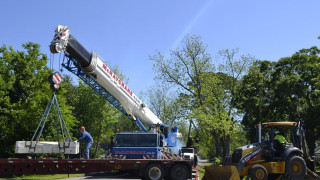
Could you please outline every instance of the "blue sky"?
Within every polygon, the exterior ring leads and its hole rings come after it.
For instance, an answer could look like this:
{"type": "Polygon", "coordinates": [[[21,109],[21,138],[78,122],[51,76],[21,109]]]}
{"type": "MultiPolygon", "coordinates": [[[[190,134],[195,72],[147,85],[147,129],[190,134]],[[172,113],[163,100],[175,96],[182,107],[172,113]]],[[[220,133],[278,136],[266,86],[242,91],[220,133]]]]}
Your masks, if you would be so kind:
{"type": "MultiPolygon", "coordinates": [[[[106,61],[113,65],[118,65],[119,69],[130,79],[128,85],[136,94],[154,84],[152,62],[148,60],[149,55],[155,54],[157,50],[166,55],[170,49],[176,49],[183,37],[187,34],[193,34],[202,36],[202,40],[209,46],[207,50],[214,58],[219,50],[239,48],[241,54],[250,54],[258,59],[276,61],[283,57],[290,56],[302,48],[308,48],[312,46],[317,46],[320,42],[317,38],[320,34],[320,21],[319,0],[218,0],[113,0],[92,0],[88,1],[80,0],[2,0],[0,10],[2,17],[0,33],[0,44],[12,45],[14,49],[22,50],[21,44],[30,41],[40,44],[42,52],[50,57],[49,44],[53,37],[55,27],[59,24],[70,26],[71,32],[87,50],[96,52],[106,61]]],[[[54,68],[58,68],[57,61],[54,68]]]]}

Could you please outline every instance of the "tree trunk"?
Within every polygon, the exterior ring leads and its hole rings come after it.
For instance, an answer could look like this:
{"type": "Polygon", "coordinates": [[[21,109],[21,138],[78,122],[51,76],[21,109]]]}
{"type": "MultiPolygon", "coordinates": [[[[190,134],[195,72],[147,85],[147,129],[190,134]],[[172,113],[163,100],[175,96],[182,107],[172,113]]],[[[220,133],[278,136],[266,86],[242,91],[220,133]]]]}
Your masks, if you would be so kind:
{"type": "Polygon", "coordinates": [[[306,141],[308,146],[309,152],[309,154],[311,157],[314,156],[315,142],[314,135],[314,131],[313,127],[309,128],[311,127],[306,127],[305,129],[306,141]]]}
{"type": "Polygon", "coordinates": [[[216,152],[216,157],[222,157],[222,153],[220,147],[221,149],[221,145],[217,134],[215,131],[212,131],[212,135],[214,139],[214,143],[213,141],[216,151],[215,154],[216,152]]]}
{"type": "Polygon", "coordinates": [[[102,131],[102,118],[100,118],[99,123],[99,133],[98,134],[97,141],[94,154],[94,160],[96,158],[98,149],[100,143],[100,139],[102,131]]]}
{"type": "Polygon", "coordinates": [[[189,122],[189,125],[188,136],[187,135],[188,139],[189,139],[191,131],[192,121],[191,119],[189,122]]]}
{"type": "Polygon", "coordinates": [[[229,155],[230,150],[229,152],[230,140],[230,135],[225,135],[227,136],[223,136],[220,140],[223,154],[222,155],[222,162],[224,162],[226,156],[229,155]]]}
{"type": "Polygon", "coordinates": [[[226,151],[225,155],[227,156],[230,155],[230,135],[229,133],[226,137],[225,142],[225,146],[226,150],[224,151],[226,151]]]}

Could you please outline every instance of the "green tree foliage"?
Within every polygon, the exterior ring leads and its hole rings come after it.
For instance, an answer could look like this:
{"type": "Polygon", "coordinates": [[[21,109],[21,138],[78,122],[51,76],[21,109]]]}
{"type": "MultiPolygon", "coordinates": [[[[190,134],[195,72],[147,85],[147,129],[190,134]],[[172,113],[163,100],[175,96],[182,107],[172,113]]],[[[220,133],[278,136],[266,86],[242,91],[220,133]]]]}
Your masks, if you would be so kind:
{"type": "MultiPolygon", "coordinates": [[[[78,120],[78,122],[72,131],[76,137],[74,138],[79,138],[80,134],[79,130],[80,126],[85,126],[86,130],[91,134],[94,140],[91,150],[90,156],[94,158],[98,158],[102,156],[106,153],[106,150],[111,148],[111,144],[110,139],[115,133],[117,128],[122,131],[126,131],[138,130],[138,126],[125,116],[118,110],[109,103],[105,98],[101,96],[97,93],[89,86],[83,82],[79,80],[78,85],[73,85],[71,77],[64,77],[64,82],[68,82],[64,88],[69,92],[66,94],[68,103],[74,107],[73,114],[78,120]]],[[[118,77],[127,81],[122,73],[120,73],[117,67],[114,67],[112,71],[120,75],[118,77]]]]}
{"type": "Polygon", "coordinates": [[[177,96],[174,92],[170,92],[169,87],[166,85],[160,83],[156,83],[158,84],[150,87],[145,91],[141,92],[143,99],[145,99],[148,104],[148,106],[155,114],[160,120],[169,125],[173,124],[175,120],[176,121],[179,120],[181,116],[183,116],[179,110],[176,100],[177,100],[177,96]]]}
{"type": "MultiPolygon", "coordinates": [[[[188,134],[188,129],[186,126],[185,113],[182,109],[181,107],[181,103],[179,102],[179,98],[177,97],[176,92],[170,91],[170,90],[169,86],[165,83],[156,83],[158,84],[150,87],[145,91],[141,92],[142,96],[141,96],[145,101],[152,112],[154,112],[157,117],[163,122],[171,127],[178,127],[180,133],[184,134],[182,135],[188,134]]],[[[183,135],[183,139],[180,141],[182,146],[186,146],[187,139],[188,137],[183,135]]]]}
{"type": "Polygon", "coordinates": [[[185,109],[185,116],[196,129],[201,129],[196,134],[201,135],[201,141],[206,145],[210,146],[211,154],[215,153],[216,156],[223,157],[227,154],[230,137],[241,130],[237,122],[232,119],[235,113],[234,102],[234,97],[238,91],[239,84],[241,76],[249,66],[249,62],[253,58],[242,56],[239,60],[235,60],[233,56],[237,53],[237,50],[228,51],[230,50],[221,51],[220,55],[228,60],[221,68],[222,72],[217,73],[211,60],[211,56],[206,51],[206,46],[201,40],[200,36],[186,36],[181,45],[181,47],[174,51],[171,51],[171,55],[169,59],[165,59],[165,57],[159,53],[149,58],[155,62],[154,69],[157,74],[156,78],[173,85],[179,89],[180,93],[179,97],[180,107],[185,109]]]}
{"type": "Polygon", "coordinates": [[[72,130],[76,138],[80,138],[80,131],[79,133],[80,126],[85,126],[86,130],[91,134],[94,140],[90,155],[95,158],[105,153],[103,149],[107,146],[108,137],[112,136],[115,132],[114,125],[118,120],[119,112],[110,104],[102,97],[95,92],[92,88],[80,81],[79,80],[79,84],[73,88],[71,92],[73,93],[72,98],[74,98],[69,100],[74,108],[73,114],[78,120],[77,126],[72,130]]]}
{"type": "Polygon", "coordinates": [[[211,145],[211,150],[210,154],[214,154],[215,151],[215,156],[222,157],[226,154],[225,150],[226,150],[227,143],[225,141],[227,137],[231,132],[232,126],[233,125],[231,121],[227,121],[228,119],[228,115],[224,105],[222,102],[223,97],[225,97],[224,89],[221,85],[221,82],[217,75],[213,73],[205,73],[199,77],[202,81],[202,88],[201,95],[204,97],[201,105],[197,107],[192,110],[193,111],[192,116],[196,119],[199,124],[202,131],[201,135],[201,139],[208,141],[207,145],[211,145]]]}
{"type": "MultiPolygon", "coordinates": [[[[241,89],[241,97],[239,100],[239,107],[245,112],[243,120],[243,124],[250,128],[250,134],[254,134],[253,125],[259,122],[276,121],[297,121],[301,118],[305,122],[307,141],[310,150],[314,150],[315,141],[319,136],[319,127],[320,123],[317,119],[319,116],[320,101],[319,97],[320,88],[319,84],[320,80],[320,60],[319,55],[320,51],[316,46],[309,49],[303,49],[289,57],[283,58],[277,62],[261,61],[255,63],[250,70],[249,74],[244,77],[243,83],[241,89]]],[[[313,151],[309,152],[313,155],[313,151]]]]}
{"type": "MultiPolygon", "coordinates": [[[[231,49],[233,50],[225,49],[227,50],[222,50],[218,53],[223,62],[219,67],[219,73],[216,74],[221,82],[222,89],[226,95],[222,96],[222,101],[224,108],[227,112],[227,116],[225,120],[229,123],[226,124],[231,124],[229,131],[231,133],[226,133],[226,137],[222,139],[227,143],[227,147],[223,149],[227,155],[230,151],[230,141],[234,141],[234,143],[239,142],[233,138],[237,133],[241,134],[239,130],[239,122],[241,119],[241,112],[238,112],[235,102],[236,97],[239,95],[239,88],[242,83],[242,79],[243,75],[247,74],[250,67],[255,60],[255,58],[250,55],[242,55],[238,57],[239,49],[231,49]]],[[[223,120],[225,119],[220,119],[223,120]]]]}
{"type": "Polygon", "coordinates": [[[156,78],[173,84],[176,84],[183,96],[184,95],[195,97],[200,96],[201,89],[200,74],[207,72],[212,72],[214,68],[213,64],[211,63],[211,59],[210,55],[206,51],[206,45],[204,45],[199,36],[186,36],[182,43],[182,47],[174,51],[171,51],[171,57],[167,60],[160,52],[149,59],[155,62],[154,66],[154,70],[156,73],[156,78]]]}
{"type": "MultiPolygon", "coordinates": [[[[1,138],[0,145],[0,157],[15,157],[14,153],[15,141],[22,140],[31,140],[33,134],[40,120],[44,110],[52,94],[48,80],[49,75],[53,72],[46,65],[48,60],[46,56],[40,52],[40,46],[30,42],[22,45],[25,51],[17,51],[10,47],[3,45],[0,49],[0,92],[1,96],[0,101],[0,134],[1,138]]],[[[70,107],[65,104],[65,100],[62,95],[64,91],[58,93],[58,99],[60,100],[61,110],[65,115],[65,119],[69,127],[72,126],[75,119],[70,115],[71,111],[70,107]]],[[[45,139],[57,138],[52,136],[55,132],[54,127],[49,127],[42,137],[45,139]]],[[[50,126],[49,122],[46,127],[50,126]]]]}
{"type": "MultiPolygon", "coordinates": [[[[180,47],[175,50],[170,51],[170,58],[166,59],[159,51],[155,56],[150,56],[150,60],[154,61],[154,70],[156,74],[155,78],[174,86],[179,92],[179,101],[178,101],[181,112],[185,112],[184,117],[180,117],[189,121],[189,129],[193,123],[196,129],[195,119],[191,115],[192,109],[201,106],[203,99],[201,91],[202,89],[201,80],[200,78],[201,74],[206,72],[208,73],[213,71],[214,67],[211,61],[211,57],[206,51],[206,45],[201,41],[201,37],[197,36],[187,35],[183,40],[180,47]]],[[[187,137],[189,137],[191,132],[189,131],[187,137]]]]}

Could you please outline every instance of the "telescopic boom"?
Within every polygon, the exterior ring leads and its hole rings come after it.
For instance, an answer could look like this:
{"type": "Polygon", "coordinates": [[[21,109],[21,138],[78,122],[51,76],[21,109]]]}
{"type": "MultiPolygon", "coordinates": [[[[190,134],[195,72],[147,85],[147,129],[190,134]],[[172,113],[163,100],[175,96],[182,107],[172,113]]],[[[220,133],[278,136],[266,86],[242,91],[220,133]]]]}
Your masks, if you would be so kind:
{"type": "Polygon", "coordinates": [[[127,113],[133,120],[140,119],[141,121],[149,126],[153,124],[163,124],[163,123],[132,91],[117,75],[113,73],[111,69],[99,58],[98,54],[88,52],[77,40],[77,39],[70,34],[70,28],[59,24],[55,31],[54,39],[52,41],[50,45],[50,51],[53,53],[61,53],[62,51],[66,52],[80,64],[83,71],[88,74],[92,77],[104,88],[118,100],[124,109],[127,113]]]}

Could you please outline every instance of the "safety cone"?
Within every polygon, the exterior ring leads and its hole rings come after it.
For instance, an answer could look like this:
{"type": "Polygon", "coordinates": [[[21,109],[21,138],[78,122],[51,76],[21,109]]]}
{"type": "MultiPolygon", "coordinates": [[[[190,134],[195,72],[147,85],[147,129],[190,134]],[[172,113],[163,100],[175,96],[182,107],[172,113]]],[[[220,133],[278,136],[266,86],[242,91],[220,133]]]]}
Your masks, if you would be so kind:
{"type": "Polygon", "coordinates": [[[198,167],[196,167],[196,173],[195,180],[199,180],[199,176],[198,167]]]}

